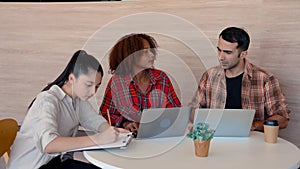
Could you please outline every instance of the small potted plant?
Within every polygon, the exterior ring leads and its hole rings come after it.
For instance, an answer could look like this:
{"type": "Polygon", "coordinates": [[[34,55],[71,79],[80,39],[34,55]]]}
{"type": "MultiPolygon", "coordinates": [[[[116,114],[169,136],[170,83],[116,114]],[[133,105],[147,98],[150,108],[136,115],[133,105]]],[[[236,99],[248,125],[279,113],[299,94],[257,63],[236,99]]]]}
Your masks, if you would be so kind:
{"type": "Polygon", "coordinates": [[[214,135],[215,130],[209,128],[209,125],[206,123],[197,123],[197,125],[193,127],[193,129],[191,132],[187,134],[188,137],[194,140],[195,154],[199,157],[207,157],[208,155],[209,150],[210,142],[214,135]]]}

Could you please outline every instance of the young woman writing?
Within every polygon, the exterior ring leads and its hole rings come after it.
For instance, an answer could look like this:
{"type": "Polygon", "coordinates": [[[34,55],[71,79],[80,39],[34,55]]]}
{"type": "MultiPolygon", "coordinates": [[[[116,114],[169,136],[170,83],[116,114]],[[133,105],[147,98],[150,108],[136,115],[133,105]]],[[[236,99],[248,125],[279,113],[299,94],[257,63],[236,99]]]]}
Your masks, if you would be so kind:
{"type": "Polygon", "coordinates": [[[105,119],[96,112],[87,100],[94,95],[102,80],[103,72],[101,65],[94,57],[79,49],[73,56],[65,69],[58,78],[46,86],[43,90],[34,100],[30,105],[26,116],[18,133],[13,146],[8,166],[9,169],[22,169],[26,168],[35,169],[45,169],[50,168],[52,169],[71,168],[91,169],[98,168],[90,164],[74,160],[64,153],[70,150],[91,146],[98,144],[104,144],[112,142],[116,140],[119,132],[126,132],[126,130],[109,126],[105,119]],[[96,134],[89,136],[74,137],[80,125],[87,129],[94,131],[96,134]]]}

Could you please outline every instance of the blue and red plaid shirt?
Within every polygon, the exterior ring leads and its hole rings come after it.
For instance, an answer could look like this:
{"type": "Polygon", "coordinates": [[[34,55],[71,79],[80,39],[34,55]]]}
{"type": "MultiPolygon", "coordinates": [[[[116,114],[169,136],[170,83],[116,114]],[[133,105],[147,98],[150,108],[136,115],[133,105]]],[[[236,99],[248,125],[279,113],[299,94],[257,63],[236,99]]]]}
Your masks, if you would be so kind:
{"type": "Polygon", "coordinates": [[[147,72],[150,79],[150,83],[146,90],[145,94],[142,92],[134,81],[131,75],[122,76],[116,75],[112,76],[112,77],[108,83],[103,100],[102,104],[100,107],[100,112],[107,120],[107,110],[109,110],[112,125],[117,126],[122,126],[124,122],[129,121],[135,121],[139,122],[141,117],[141,113],[143,109],[155,108],[159,108],[180,107],[181,103],[178,98],[175,92],[172,84],[166,73],[156,69],[148,69],[147,72]]]}

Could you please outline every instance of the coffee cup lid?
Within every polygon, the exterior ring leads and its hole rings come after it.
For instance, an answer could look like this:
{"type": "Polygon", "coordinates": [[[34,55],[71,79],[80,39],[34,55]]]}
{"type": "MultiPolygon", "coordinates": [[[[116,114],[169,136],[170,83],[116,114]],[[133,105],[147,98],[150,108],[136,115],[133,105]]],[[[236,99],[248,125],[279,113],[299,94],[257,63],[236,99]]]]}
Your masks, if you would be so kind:
{"type": "Polygon", "coordinates": [[[264,125],[275,126],[279,126],[279,124],[277,120],[266,120],[264,123],[264,125]]]}

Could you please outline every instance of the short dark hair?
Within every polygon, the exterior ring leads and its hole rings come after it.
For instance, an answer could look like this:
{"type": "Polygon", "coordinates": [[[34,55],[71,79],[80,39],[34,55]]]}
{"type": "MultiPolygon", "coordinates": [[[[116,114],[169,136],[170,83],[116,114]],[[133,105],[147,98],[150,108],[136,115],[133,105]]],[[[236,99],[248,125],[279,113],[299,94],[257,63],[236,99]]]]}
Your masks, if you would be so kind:
{"type": "Polygon", "coordinates": [[[221,37],[226,41],[233,43],[238,43],[237,48],[237,49],[241,49],[243,51],[247,51],[250,43],[250,39],[249,35],[244,29],[236,27],[228,27],[222,31],[219,36],[219,38],[221,37]]]}

